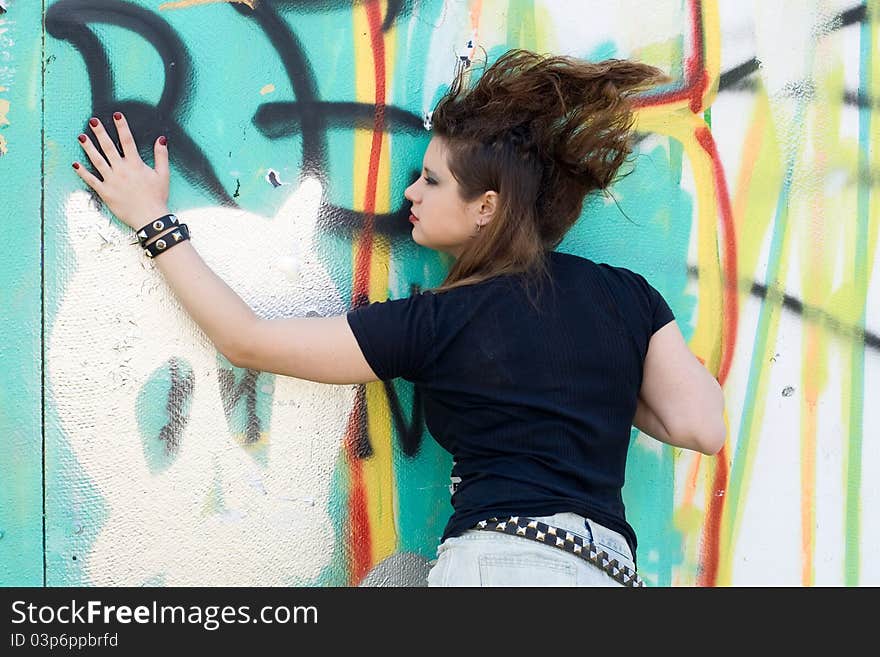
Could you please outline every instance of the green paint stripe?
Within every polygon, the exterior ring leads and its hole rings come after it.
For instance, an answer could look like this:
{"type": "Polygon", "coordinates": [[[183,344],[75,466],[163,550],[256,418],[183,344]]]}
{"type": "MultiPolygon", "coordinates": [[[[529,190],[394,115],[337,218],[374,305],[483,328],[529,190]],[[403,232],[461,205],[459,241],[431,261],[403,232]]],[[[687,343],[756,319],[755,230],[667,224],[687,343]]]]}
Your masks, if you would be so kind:
{"type": "MultiPolygon", "coordinates": [[[[857,586],[860,576],[860,545],[861,541],[860,508],[860,498],[862,474],[861,461],[862,456],[865,383],[865,341],[853,340],[851,358],[849,409],[849,420],[850,434],[848,442],[845,505],[845,542],[844,581],[847,586],[857,586]]],[[[853,270],[856,298],[862,300],[862,309],[858,325],[864,330],[866,323],[866,307],[869,270],[867,266],[868,259],[870,176],[870,132],[872,108],[866,103],[859,108],[859,144],[857,198],[857,230],[853,270]]],[[[865,94],[869,94],[871,87],[871,61],[873,20],[864,20],[860,27],[860,78],[859,89],[865,94]]]]}
{"type": "Polygon", "coordinates": [[[506,40],[507,46],[511,48],[516,47],[528,49],[534,49],[536,44],[535,8],[533,0],[519,1],[512,0],[508,3],[507,20],[507,36],[506,40]]]}
{"type": "MultiPolygon", "coordinates": [[[[756,340],[752,352],[746,393],[743,405],[743,411],[737,434],[737,440],[727,498],[729,520],[725,524],[725,541],[728,550],[732,550],[741,520],[740,501],[744,499],[744,488],[750,476],[757,446],[757,438],[753,445],[752,434],[754,428],[754,409],[758,392],[765,370],[764,366],[768,353],[767,346],[773,310],[781,311],[783,290],[777,290],[774,281],[779,279],[782,253],[788,221],[788,212],[791,183],[799,150],[794,148],[786,167],[786,174],[777,206],[767,272],[767,296],[761,306],[756,333],[756,340]]],[[[795,125],[802,125],[807,102],[802,101],[799,106],[795,125]]]]}

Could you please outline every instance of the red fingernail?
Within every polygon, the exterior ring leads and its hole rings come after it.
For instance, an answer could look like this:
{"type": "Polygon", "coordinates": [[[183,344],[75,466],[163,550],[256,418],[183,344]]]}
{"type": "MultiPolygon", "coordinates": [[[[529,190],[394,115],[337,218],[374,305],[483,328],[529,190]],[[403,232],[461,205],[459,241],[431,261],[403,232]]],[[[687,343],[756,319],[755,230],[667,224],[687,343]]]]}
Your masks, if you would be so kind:
{"type": "Polygon", "coordinates": [[[77,163],[75,161],[72,165],[73,168],[78,170],[80,167],[81,166],[77,163]]]}
{"type": "Polygon", "coordinates": [[[115,112],[114,115],[113,114],[115,120],[119,120],[122,118],[122,114],[119,112],[115,112]]]}
{"type": "Polygon", "coordinates": [[[78,137],[78,139],[81,143],[85,143],[87,138],[86,135],[82,134],[81,133],[78,137]]]}
{"type": "Polygon", "coordinates": [[[99,122],[97,118],[91,118],[89,121],[89,122],[92,127],[96,127],[97,126],[99,122]]]}
{"type": "Polygon", "coordinates": [[[167,138],[164,136],[160,136],[159,141],[160,144],[164,146],[165,145],[167,144],[167,138]]]}

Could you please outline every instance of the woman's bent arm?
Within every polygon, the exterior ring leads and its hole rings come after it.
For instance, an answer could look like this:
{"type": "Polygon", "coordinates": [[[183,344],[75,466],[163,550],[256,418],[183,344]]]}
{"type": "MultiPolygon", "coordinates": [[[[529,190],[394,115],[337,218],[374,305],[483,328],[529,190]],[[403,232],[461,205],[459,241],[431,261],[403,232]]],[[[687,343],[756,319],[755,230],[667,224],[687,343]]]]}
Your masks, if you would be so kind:
{"type": "Polygon", "coordinates": [[[670,444],[712,455],[720,451],[726,439],[726,426],[724,418],[724,395],[719,383],[690,350],[683,337],[674,319],[654,333],[650,340],[644,364],[643,379],[639,396],[667,430],[670,444]]]}
{"type": "Polygon", "coordinates": [[[642,432],[662,442],[671,443],[671,438],[667,429],[649,406],[639,396],[635,415],[632,424],[642,432]]]}

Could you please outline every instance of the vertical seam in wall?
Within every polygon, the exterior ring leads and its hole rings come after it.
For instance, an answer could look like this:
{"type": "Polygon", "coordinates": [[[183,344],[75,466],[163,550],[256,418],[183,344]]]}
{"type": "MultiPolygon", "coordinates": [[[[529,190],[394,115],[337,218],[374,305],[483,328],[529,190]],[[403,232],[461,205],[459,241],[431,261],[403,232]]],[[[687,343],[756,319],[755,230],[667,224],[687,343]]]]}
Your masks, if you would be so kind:
{"type": "Polygon", "coordinates": [[[46,541],[46,445],[45,422],[45,315],[45,265],[44,261],[45,241],[45,75],[46,71],[45,46],[45,0],[41,1],[41,69],[40,100],[41,148],[40,177],[41,181],[40,216],[40,268],[41,284],[40,291],[41,327],[40,334],[41,356],[41,409],[42,465],[41,469],[42,477],[42,544],[43,566],[43,586],[47,586],[46,541]]]}

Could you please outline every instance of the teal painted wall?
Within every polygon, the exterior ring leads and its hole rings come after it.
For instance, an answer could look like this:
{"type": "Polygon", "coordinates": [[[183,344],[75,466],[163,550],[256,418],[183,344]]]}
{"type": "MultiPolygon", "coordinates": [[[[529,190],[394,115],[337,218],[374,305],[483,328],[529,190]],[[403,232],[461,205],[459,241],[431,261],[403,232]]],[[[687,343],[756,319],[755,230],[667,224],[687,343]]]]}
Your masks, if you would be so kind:
{"type": "Polygon", "coordinates": [[[0,173],[2,181],[4,239],[0,241],[0,305],[4,310],[0,315],[0,360],[2,367],[0,390],[0,427],[4,448],[0,468],[0,583],[33,586],[43,583],[43,529],[42,342],[42,284],[41,249],[43,229],[42,64],[41,13],[39,3],[22,3],[13,14],[0,14],[0,173]]]}

